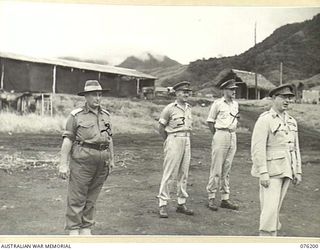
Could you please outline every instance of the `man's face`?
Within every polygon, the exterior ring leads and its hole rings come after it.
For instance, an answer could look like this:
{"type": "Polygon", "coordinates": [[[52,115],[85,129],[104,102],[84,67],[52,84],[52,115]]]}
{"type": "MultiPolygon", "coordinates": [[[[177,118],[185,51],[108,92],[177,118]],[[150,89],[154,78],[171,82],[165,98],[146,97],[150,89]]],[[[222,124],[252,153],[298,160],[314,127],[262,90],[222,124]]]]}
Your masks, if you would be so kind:
{"type": "Polygon", "coordinates": [[[229,98],[234,99],[236,96],[236,89],[234,88],[232,89],[224,89],[224,93],[227,98],[229,98]]]}
{"type": "Polygon", "coordinates": [[[85,98],[87,103],[89,106],[89,107],[94,108],[98,108],[96,107],[100,106],[102,94],[103,93],[99,91],[95,91],[93,92],[89,92],[85,94],[85,98]]]}
{"type": "Polygon", "coordinates": [[[176,97],[178,101],[183,102],[187,102],[188,99],[191,93],[190,91],[183,90],[180,90],[176,91],[176,97]]]}
{"type": "Polygon", "coordinates": [[[281,112],[282,112],[288,109],[291,98],[290,95],[278,95],[273,97],[274,99],[274,103],[277,109],[281,112]]]}

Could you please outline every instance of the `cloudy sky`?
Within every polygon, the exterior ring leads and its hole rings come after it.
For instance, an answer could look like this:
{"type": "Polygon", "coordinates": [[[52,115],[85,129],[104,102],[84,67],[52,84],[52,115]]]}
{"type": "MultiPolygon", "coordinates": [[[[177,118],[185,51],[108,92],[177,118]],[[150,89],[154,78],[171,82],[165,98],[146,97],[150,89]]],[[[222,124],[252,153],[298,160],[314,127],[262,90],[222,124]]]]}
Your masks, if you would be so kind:
{"type": "Polygon", "coordinates": [[[184,64],[199,59],[240,54],[254,45],[254,23],[257,22],[257,42],[260,42],[271,34],[277,28],[288,23],[300,22],[311,18],[316,14],[320,13],[320,8],[282,8],[230,7],[160,6],[124,6],[71,4],[14,2],[0,1],[0,29],[1,33],[0,46],[0,52],[9,52],[37,57],[54,57],[69,56],[82,58],[106,60],[111,64],[118,64],[126,57],[130,55],[143,55],[146,51],[160,55],[166,55],[184,64]]]}

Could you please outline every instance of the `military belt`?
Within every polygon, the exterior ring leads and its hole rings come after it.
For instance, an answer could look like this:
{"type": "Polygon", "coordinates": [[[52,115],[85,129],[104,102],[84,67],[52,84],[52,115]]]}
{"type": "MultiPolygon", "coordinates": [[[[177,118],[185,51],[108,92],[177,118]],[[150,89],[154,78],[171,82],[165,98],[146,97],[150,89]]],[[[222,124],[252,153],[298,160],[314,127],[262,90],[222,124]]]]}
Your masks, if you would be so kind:
{"type": "Polygon", "coordinates": [[[175,137],[189,137],[190,136],[190,132],[186,131],[181,131],[177,132],[174,132],[169,134],[169,135],[173,135],[175,137]]]}
{"type": "Polygon", "coordinates": [[[76,141],[77,144],[83,147],[97,150],[101,151],[105,150],[109,148],[109,144],[97,144],[89,143],[81,141],[76,141]]]}
{"type": "Polygon", "coordinates": [[[225,132],[233,133],[237,131],[235,129],[223,128],[216,128],[216,130],[227,131],[225,132]]]}
{"type": "Polygon", "coordinates": [[[270,146],[268,147],[267,145],[267,150],[270,151],[274,151],[285,150],[285,151],[287,150],[291,152],[292,152],[296,151],[296,147],[292,144],[289,144],[285,146],[270,146]]]}

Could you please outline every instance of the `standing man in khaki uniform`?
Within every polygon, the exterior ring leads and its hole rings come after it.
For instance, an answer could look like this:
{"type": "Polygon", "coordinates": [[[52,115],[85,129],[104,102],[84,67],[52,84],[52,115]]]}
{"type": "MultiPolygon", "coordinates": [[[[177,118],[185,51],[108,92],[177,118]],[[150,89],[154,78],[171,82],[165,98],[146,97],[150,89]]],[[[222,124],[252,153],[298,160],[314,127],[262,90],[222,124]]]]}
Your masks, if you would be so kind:
{"type": "Polygon", "coordinates": [[[95,80],[88,80],[85,84],[84,91],[77,94],[85,97],[86,103],[84,107],[72,111],[67,120],[65,131],[63,133],[63,141],[61,151],[61,159],[59,169],[59,174],[61,178],[65,179],[69,176],[66,219],[66,230],[69,230],[69,235],[91,235],[91,228],[94,224],[94,213],[96,201],[103,185],[110,171],[114,166],[114,158],[111,125],[109,112],[101,108],[100,104],[102,93],[108,91],[101,88],[99,82],[95,80]]]}
{"type": "Polygon", "coordinates": [[[190,135],[192,128],[192,123],[191,108],[187,101],[191,91],[190,87],[190,82],[184,81],[172,86],[176,94],[176,101],[166,106],[160,115],[159,124],[159,131],[164,140],[164,152],[163,175],[158,196],[159,200],[159,212],[160,218],[168,218],[167,207],[167,203],[170,198],[170,186],[172,179],[177,179],[177,187],[178,205],[176,212],[188,215],[192,215],[195,213],[186,207],[186,200],[188,196],[187,189],[187,182],[191,156],[190,135]]]}
{"type": "Polygon", "coordinates": [[[218,204],[216,200],[216,194],[219,188],[220,189],[221,201],[220,207],[235,210],[239,209],[238,205],[230,201],[229,197],[230,193],[229,180],[229,176],[234,156],[236,152],[236,129],[239,116],[238,102],[234,101],[237,86],[235,80],[231,79],[221,84],[220,88],[223,90],[224,96],[213,103],[211,107],[207,121],[209,128],[213,135],[212,144],[212,159],[208,184],[207,183],[208,203],[209,210],[218,211],[218,204]]]}
{"type": "Polygon", "coordinates": [[[298,137],[298,130],[297,123],[294,118],[289,115],[286,111],[288,108],[290,98],[294,96],[292,86],[290,85],[282,85],[270,91],[269,97],[272,97],[273,104],[271,109],[261,114],[256,123],[253,131],[251,149],[253,165],[251,172],[253,176],[260,178],[260,202],[261,208],[259,232],[260,230],[260,236],[277,236],[277,232],[281,227],[279,219],[279,213],[285,196],[291,180],[296,185],[300,183],[302,178],[301,161],[298,137]]]}

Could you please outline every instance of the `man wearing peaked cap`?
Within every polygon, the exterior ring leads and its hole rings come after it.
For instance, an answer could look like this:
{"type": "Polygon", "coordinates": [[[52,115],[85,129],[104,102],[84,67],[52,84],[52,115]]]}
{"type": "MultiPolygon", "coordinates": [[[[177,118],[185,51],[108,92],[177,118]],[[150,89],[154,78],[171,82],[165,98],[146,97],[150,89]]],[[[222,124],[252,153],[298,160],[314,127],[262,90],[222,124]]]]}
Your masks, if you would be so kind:
{"type": "Polygon", "coordinates": [[[292,97],[295,96],[293,92],[293,88],[292,85],[288,84],[284,84],[284,85],[279,86],[273,89],[269,92],[269,96],[271,97],[275,95],[275,96],[279,95],[290,96],[292,97]]]}
{"type": "Polygon", "coordinates": [[[83,91],[77,94],[85,97],[86,101],[85,105],[81,108],[73,110],[67,119],[65,130],[62,135],[63,139],[61,150],[61,156],[59,170],[59,176],[63,179],[69,178],[67,201],[66,224],[66,230],[68,230],[70,235],[90,235],[92,226],[94,225],[94,214],[96,201],[103,185],[110,171],[114,166],[114,156],[113,149],[112,130],[109,112],[101,108],[100,104],[102,93],[110,90],[103,89],[97,80],[87,80],[83,91]]]}
{"type": "Polygon", "coordinates": [[[279,220],[279,215],[281,207],[289,186],[290,182],[296,185],[300,183],[302,174],[301,161],[298,136],[298,128],[296,120],[291,116],[287,112],[290,100],[294,96],[292,85],[282,85],[271,90],[268,96],[272,97],[272,106],[270,110],[261,114],[254,127],[251,144],[251,153],[253,165],[251,172],[252,175],[259,178],[259,185],[261,209],[259,231],[260,236],[277,236],[277,232],[281,229],[281,224],[279,220]]]}
{"type": "Polygon", "coordinates": [[[220,189],[221,199],[220,207],[234,210],[238,210],[239,206],[230,200],[230,195],[229,174],[232,166],[232,162],[236,151],[236,131],[239,114],[239,104],[234,100],[237,86],[235,80],[231,79],[221,84],[220,87],[223,91],[223,97],[215,101],[211,106],[207,121],[209,128],[213,135],[212,140],[211,164],[208,183],[207,185],[208,201],[208,206],[210,210],[217,211],[219,206],[215,196],[220,189]]]}
{"type": "Polygon", "coordinates": [[[173,88],[176,91],[180,90],[183,91],[193,91],[190,88],[191,83],[187,81],[183,81],[181,82],[180,82],[174,85],[173,88]]]}
{"type": "Polygon", "coordinates": [[[170,183],[177,178],[177,188],[178,204],[176,212],[188,215],[192,215],[195,213],[186,206],[186,201],[188,197],[187,188],[187,182],[191,156],[190,135],[192,128],[192,122],[191,107],[187,102],[191,89],[189,88],[190,82],[184,81],[174,85],[173,88],[176,94],[176,101],[166,106],[160,115],[159,124],[159,132],[164,140],[164,149],[163,176],[161,182],[158,196],[159,202],[159,212],[160,218],[168,218],[167,204],[170,199],[170,183]]]}
{"type": "Polygon", "coordinates": [[[220,89],[234,89],[238,88],[237,84],[241,82],[237,82],[233,79],[231,79],[226,81],[220,85],[220,89]]]}

